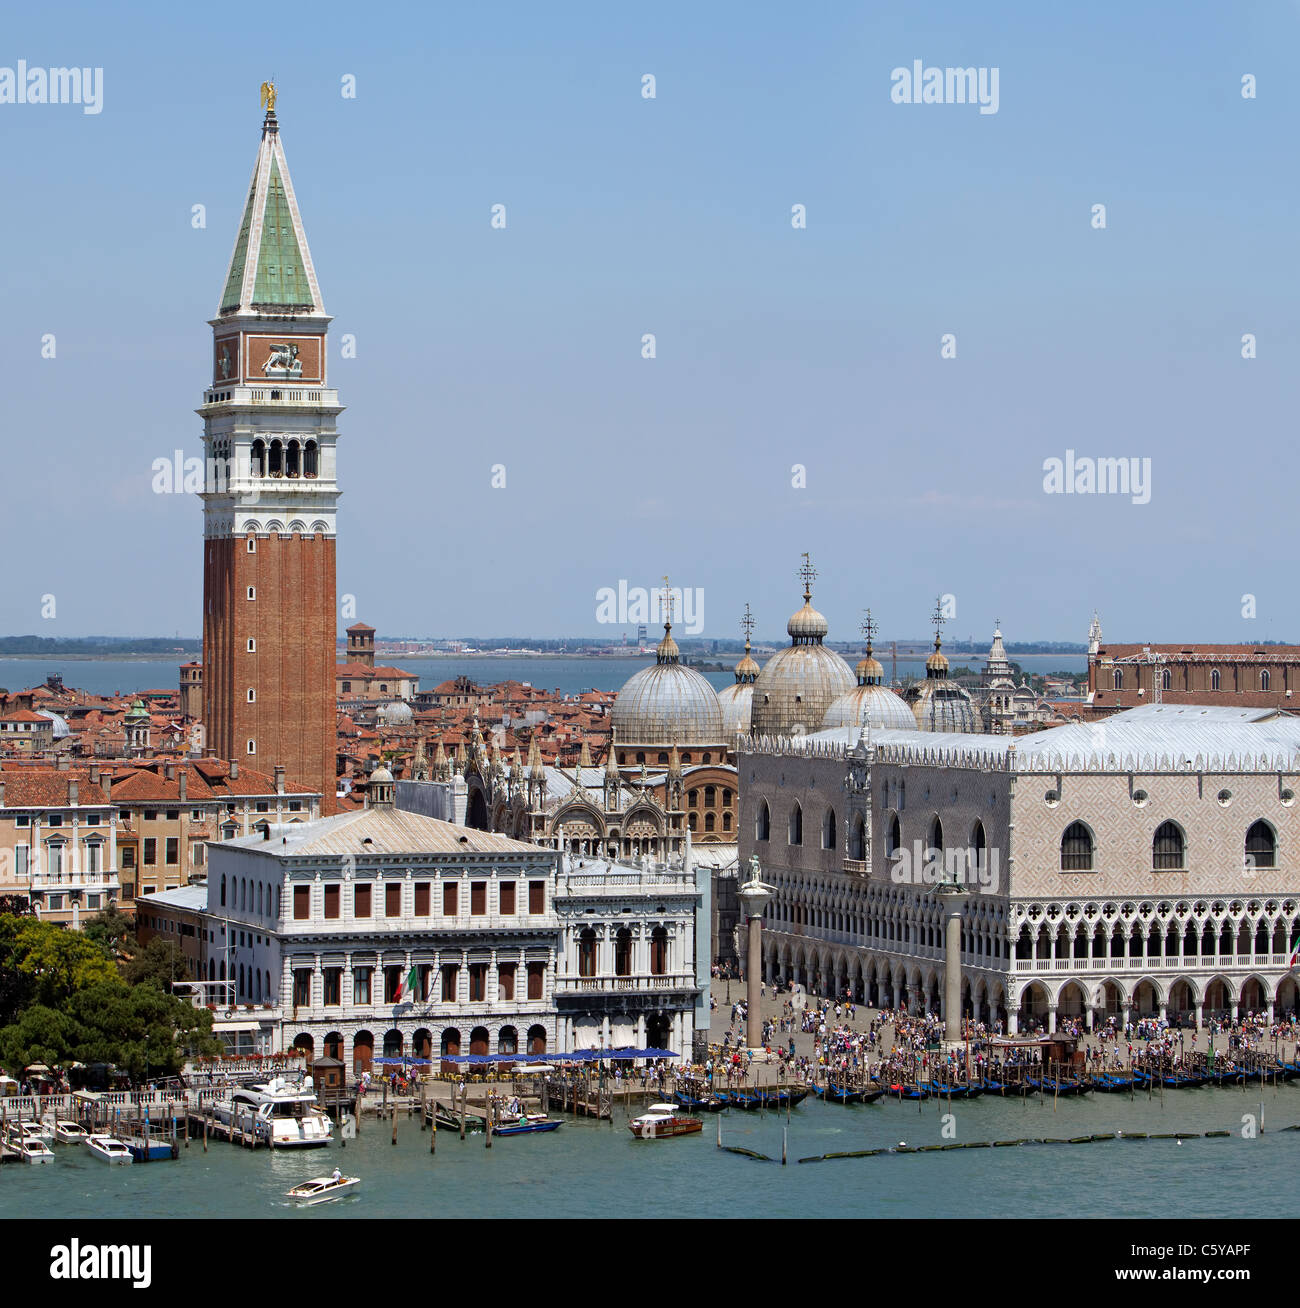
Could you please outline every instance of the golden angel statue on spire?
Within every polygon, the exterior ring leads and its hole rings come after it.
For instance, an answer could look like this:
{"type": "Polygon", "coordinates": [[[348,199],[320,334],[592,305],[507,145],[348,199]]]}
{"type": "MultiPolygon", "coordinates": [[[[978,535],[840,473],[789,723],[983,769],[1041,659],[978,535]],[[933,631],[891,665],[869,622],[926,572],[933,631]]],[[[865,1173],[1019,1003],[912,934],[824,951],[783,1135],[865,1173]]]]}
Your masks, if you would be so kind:
{"type": "Polygon", "coordinates": [[[276,94],[276,89],[272,81],[266,81],[261,84],[261,106],[269,112],[273,112],[275,108],[276,94]]]}

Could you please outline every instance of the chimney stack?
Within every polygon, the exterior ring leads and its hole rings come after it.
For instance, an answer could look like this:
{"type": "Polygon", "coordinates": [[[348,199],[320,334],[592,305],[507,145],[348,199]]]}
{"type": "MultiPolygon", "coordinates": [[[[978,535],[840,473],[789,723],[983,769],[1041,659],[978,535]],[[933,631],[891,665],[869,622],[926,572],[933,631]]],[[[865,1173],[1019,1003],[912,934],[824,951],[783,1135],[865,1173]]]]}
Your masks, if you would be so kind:
{"type": "Polygon", "coordinates": [[[187,800],[187,769],[182,768],[178,775],[179,799],[183,801],[187,800]]]}
{"type": "Polygon", "coordinates": [[[175,779],[174,766],[172,761],[169,760],[164,763],[164,772],[165,780],[170,783],[175,779]]]}
{"type": "Polygon", "coordinates": [[[77,778],[70,778],[68,784],[68,805],[74,807],[78,805],[79,793],[79,788],[77,778]]]}
{"type": "Polygon", "coordinates": [[[112,785],[113,779],[111,771],[105,771],[101,776],[100,785],[105,798],[105,803],[111,803],[112,797],[112,785]]]}
{"type": "Polygon", "coordinates": [[[285,769],[283,765],[275,765],[274,770],[274,776],[276,793],[282,796],[285,792],[285,769]]]}
{"type": "Polygon", "coordinates": [[[89,781],[93,784],[98,784],[100,777],[100,771],[98,763],[97,762],[90,764],[89,773],[89,781]]]}
{"type": "Polygon", "coordinates": [[[58,771],[67,771],[70,765],[70,760],[68,754],[62,754],[58,757],[56,766],[58,771]]]}
{"type": "Polygon", "coordinates": [[[4,807],[5,804],[4,791],[5,784],[2,776],[0,777],[0,808],[4,807]]]}
{"type": "Polygon", "coordinates": [[[229,776],[232,781],[238,779],[238,769],[239,765],[237,760],[231,759],[229,766],[229,776]]]}

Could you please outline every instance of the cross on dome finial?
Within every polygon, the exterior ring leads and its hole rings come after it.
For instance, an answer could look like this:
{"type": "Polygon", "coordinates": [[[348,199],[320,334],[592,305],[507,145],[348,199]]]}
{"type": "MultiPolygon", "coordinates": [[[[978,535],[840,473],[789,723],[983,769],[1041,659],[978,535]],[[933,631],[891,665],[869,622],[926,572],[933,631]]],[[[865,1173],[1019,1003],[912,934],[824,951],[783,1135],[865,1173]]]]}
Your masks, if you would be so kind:
{"type": "Polygon", "coordinates": [[[936,651],[940,649],[941,645],[941,630],[942,626],[947,620],[943,611],[942,596],[936,598],[936,607],[931,619],[935,626],[935,647],[936,651]]]}
{"type": "Polygon", "coordinates": [[[745,609],[744,617],[741,619],[740,625],[745,634],[745,649],[747,653],[750,648],[750,640],[755,622],[751,614],[750,606],[747,602],[745,609]]]}
{"type": "Polygon", "coordinates": [[[799,574],[804,583],[804,601],[810,603],[812,584],[818,574],[811,562],[809,552],[802,552],[804,562],[799,570],[799,574]]]}
{"type": "Polygon", "coordinates": [[[864,611],[866,615],[861,627],[866,643],[866,655],[871,656],[874,638],[878,630],[878,625],[873,619],[869,608],[864,611]]]}
{"type": "Polygon", "coordinates": [[[670,631],[673,613],[673,597],[668,575],[664,575],[663,579],[664,585],[662,592],[662,602],[664,618],[665,631],[670,631]]]}

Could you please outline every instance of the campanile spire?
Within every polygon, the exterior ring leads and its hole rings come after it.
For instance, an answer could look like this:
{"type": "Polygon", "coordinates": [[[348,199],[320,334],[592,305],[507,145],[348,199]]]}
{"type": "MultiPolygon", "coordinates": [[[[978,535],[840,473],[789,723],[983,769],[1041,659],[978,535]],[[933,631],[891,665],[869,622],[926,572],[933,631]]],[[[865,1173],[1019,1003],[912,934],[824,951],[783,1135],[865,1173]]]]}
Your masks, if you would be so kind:
{"type": "Polygon", "coordinates": [[[258,152],[213,327],[212,377],[200,407],[209,473],[204,492],[204,718],[209,748],[265,771],[282,764],[290,781],[322,792],[322,813],[333,812],[335,790],[335,547],[339,490],[336,477],[338,393],[328,387],[326,337],[329,324],[280,136],[273,83],[262,84],[263,123],[258,152]]]}

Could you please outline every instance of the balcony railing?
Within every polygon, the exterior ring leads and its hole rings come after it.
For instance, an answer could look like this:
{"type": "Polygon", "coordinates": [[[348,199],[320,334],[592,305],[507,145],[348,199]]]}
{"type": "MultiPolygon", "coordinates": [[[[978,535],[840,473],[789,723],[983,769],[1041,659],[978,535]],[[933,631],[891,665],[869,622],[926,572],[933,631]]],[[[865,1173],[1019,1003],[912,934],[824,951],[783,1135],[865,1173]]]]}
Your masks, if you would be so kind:
{"type": "Polygon", "coordinates": [[[592,993],[651,992],[670,989],[696,989],[696,980],[694,974],[686,972],[660,976],[654,975],[643,975],[627,977],[598,976],[594,977],[563,977],[558,979],[556,986],[557,993],[592,993]]]}
{"type": "Polygon", "coordinates": [[[1279,954],[1201,955],[1113,958],[1097,957],[1091,958],[1017,959],[1013,961],[1015,972],[1076,972],[1085,970],[1138,972],[1267,968],[1285,967],[1288,955],[1279,954]]]}

